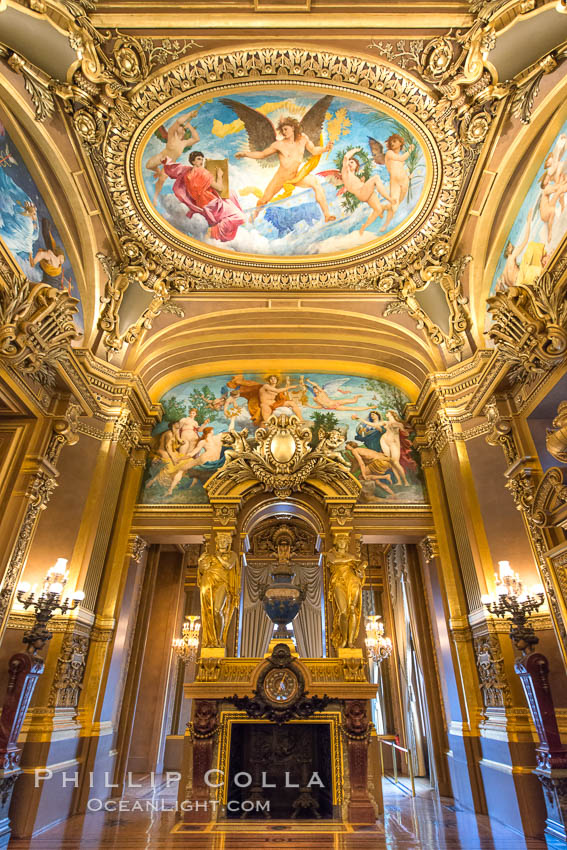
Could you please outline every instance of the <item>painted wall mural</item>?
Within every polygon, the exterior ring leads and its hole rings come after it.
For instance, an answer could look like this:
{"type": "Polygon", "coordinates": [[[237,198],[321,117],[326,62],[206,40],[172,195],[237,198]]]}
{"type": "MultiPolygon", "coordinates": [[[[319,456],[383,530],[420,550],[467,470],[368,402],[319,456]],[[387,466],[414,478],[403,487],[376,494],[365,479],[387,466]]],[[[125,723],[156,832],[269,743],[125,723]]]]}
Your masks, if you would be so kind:
{"type": "MultiPolygon", "coordinates": [[[[0,121],[0,238],[26,277],[33,282],[45,282],[79,299],[79,293],[74,273],[53,220],[38,190],[15,145],[0,121]]],[[[80,307],[75,319],[78,330],[83,331],[83,317],[80,307]]]]}
{"type": "Polygon", "coordinates": [[[547,263],[567,232],[567,124],[566,120],[545,156],[535,179],[530,187],[508,236],[503,252],[499,259],[491,291],[505,290],[511,286],[521,284],[531,285],[541,274],[547,263]]]}
{"type": "Polygon", "coordinates": [[[203,484],[224,464],[224,450],[221,444],[222,434],[247,428],[252,442],[255,431],[275,412],[293,414],[312,427],[314,446],[319,429],[339,428],[345,436],[341,451],[350,463],[352,472],[362,483],[360,501],[364,503],[423,503],[425,499],[422,477],[408,427],[401,417],[408,398],[396,387],[383,381],[358,376],[315,373],[256,374],[225,374],[189,381],[170,390],[161,400],[164,410],[164,419],[153,431],[153,445],[141,490],[140,501],[145,504],[206,504],[208,500],[203,484]]]}
{"type": "Polygon", "coordinates": [[[149,204],[174,230],[217,249],[254,255],[296,256],[337,254],[377,241],[406,220],[417,206],[424,188],[426,167],[423,151],[410,130],[389,115],[362,101],[286,87],[272,88],[216,98],[183,110],[158,126],[154,126],[141,154],[141,172],[149,204]]]}

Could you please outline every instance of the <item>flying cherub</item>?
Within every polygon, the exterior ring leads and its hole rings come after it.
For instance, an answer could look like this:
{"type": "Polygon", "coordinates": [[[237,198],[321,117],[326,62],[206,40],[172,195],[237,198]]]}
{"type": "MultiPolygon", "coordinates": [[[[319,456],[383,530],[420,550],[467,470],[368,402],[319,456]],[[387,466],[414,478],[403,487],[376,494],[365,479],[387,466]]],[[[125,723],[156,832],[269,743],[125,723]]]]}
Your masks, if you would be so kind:
{"type": "MultiPolygon", "coordinates": [[[[341,171],[335,170],[329,170],[317,173],[328,179],[337,189],[337,195],[349,192],[362,202],[367,204],[371,209],[370,215],[360,228],[358,233],[363,233],[366,228],[375,221],[376,217],[382,217],[386,209],[391,209],[390,198],[382,181],[378,175],[373,175],[367,180],[358,176],[360,161],[353,155],[361,149],[357,147],[346,152],[343,158],[341,171]],[[380,202],[377,193],[381,194],[388,203],[384,204],[380,202]]],[[[368,139],[372,142],[376,141],[368,139]]]]}
{"type": "Polygon", "coordinates": [[[324,146],[319,145],[324,120],[333,96],[324,96],[317,101],[305,114],[301,121],[289,116],[281,118],[276,128],[269,118],[255,109],[235,100],[221,98],[221,102],[234,111],[243,124],[248,137],[250,150],[237,153],[235,157],[262,160],[279,156],[279,167],[258,201],[253,216],[253,221],[265,205],[287,184],[313,189],[316,200],[323,212],[326,223],[335,220],[335,216],[330,215],[327,202],[322,187],[315,177],[309,173],[311,168],[301,168],[306,150],[313,158],[331,150],[332,142],[324,146]]]}
{"type": "Polygon", "coordinates": [[[314,396],[315,404],[307,404],[306,406],[316,409],[335,410],[357,410],[359,411],[371,409],[368,406],[364,407],[352,407],[352,405],[357,403],[362,393],[353,395],[348,398],[331,398],[330,393],[338,392],[348,396],[348,390],[342,390],[341,386],[349,380],[348,378],[340,378],[332,381],[328,382],[322,387],[309,379],[305,379],[305,383],[311,387],[314,396]]]}
{"type": "Polygon", "coordinates": [[[196,129],[191,126],[190,122],[197,114],[199,110],[193,110],[184,117],[178,117],[167,129],[163,124],[158,128],[157,134],[165,144],[164,148],[157,154],[149,158],[145,164],[146,168],[154,172],[154,177],[156,184],[153,201],[154,205],[167,177],[161,165],[164,159],[168,157],[175,162],[187,148],[191,147],[201,139],[196,129]],[[187,130],[191,134],[187,140],[186,136],[187,130]]]}

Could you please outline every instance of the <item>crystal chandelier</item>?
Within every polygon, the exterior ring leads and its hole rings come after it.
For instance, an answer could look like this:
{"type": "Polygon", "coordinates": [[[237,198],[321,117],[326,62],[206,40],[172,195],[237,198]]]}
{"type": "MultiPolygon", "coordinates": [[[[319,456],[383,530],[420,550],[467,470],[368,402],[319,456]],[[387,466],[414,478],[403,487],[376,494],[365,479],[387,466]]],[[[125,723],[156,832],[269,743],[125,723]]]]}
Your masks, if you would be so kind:
{"type": "Polygon", "coordinates": [[[532,652],[535,645],[539,642],[532,627],[528,622],[528,618],[542,606],[544,601],[544,590],[541,584],[535,585],[529,591],[525,590],[524,586],[517,573],[513,571],[508,561],[498,561],[499,574],[495,574],[496,586],[496,595],[483,595],[482,602],[490,613],[495,616],[504,619],[508,618],[510,623],[510,637],[520,651],[525,652],[532,652]]]}
{"type": "Polygon", "coordinates": [[[379,615],[373,615],[366,618],[365,625],[366,635],[365,642],[369,658],[378,663],[389,657],[392,651],[392,642],[390,638],[384,636],[384,626],[379,615]]]}
{"type": "Polygon", "coordinates": [[[173,639],[172,644],[173,650],[183,662],[192,661],[196,659],[198,649],[201,624],[198,616],[193,615],[186,618],[182,628],[182,637],[173,639]]]}

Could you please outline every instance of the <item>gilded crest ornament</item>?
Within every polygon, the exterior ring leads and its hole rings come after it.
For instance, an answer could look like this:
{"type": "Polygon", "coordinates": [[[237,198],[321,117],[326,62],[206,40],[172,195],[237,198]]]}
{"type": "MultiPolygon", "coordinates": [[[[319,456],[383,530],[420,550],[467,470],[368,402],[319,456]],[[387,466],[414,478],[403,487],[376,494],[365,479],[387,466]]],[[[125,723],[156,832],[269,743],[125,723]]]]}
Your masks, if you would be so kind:
{"type": "Polygon", "coordinates": [[[263,484],[265,491],[273,491],[277,498],[285,498],[302,487],[311,478],[332,483],[345,495],[357,497],[361,485],[348,470],[348,466],[337,450],[344,438],[340,433],[332,431],[326,435],[320,433],[317,447],[313,450],[310,445],[311,429],[295,416],[282,414],[271,416],[263,427],[259,428],[255,434],[256,445],[252,447],[248,441],[248,433],[245,428],[240,432],[229,431],[221,438],[225,448],[226,463],[204,485],[210,499],[214,502],[242,482],[255,480],[263,484]]]}

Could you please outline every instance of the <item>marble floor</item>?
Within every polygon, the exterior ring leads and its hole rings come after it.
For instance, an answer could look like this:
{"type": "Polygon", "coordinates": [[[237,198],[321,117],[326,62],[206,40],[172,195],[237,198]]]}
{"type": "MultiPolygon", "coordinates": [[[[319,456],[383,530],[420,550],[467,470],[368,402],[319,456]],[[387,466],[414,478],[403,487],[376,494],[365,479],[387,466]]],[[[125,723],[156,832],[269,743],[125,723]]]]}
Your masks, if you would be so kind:
{"type": "Polygon", "coordinates": [[[418,783],[417,796],[413,798],[401,788],[384,780],[385,813],[375,826],[356,829],[326,822],[299,821],[292,823],[241,821],[205,831],[186,829],[171,810],[175,804],[175,789],[156,784],[155,789],[144,788],[124,799],[130,802],[122,807],[131,809],[133,802],[141,803],[137,811],[103,811],[74,817],[30,840],[11,840],[8,850],[180,850],[184,848],[195,850],[546,850],[547,846],[543,841],[525,839],[516,832],[483,816],[475,816],[456,807],[451,800],[440,798],[428,788],[425,782],[418,783]],[[139,808],[158,808],[163,810],[145,812],[139,808]]]}

